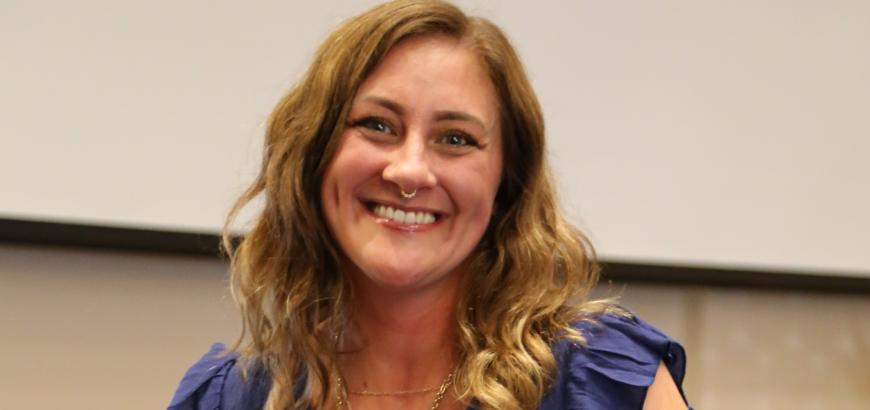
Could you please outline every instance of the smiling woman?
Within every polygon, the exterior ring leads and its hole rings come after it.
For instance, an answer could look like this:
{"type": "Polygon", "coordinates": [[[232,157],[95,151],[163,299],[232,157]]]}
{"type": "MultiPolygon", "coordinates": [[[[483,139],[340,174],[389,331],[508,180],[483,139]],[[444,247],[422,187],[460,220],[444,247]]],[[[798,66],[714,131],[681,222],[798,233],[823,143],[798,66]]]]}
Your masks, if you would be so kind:
{"type": "Polygon", "coordinates": [[[467,16],[451,4],[440,1],[409,0],[386,3],[346,22],[325,40],[303,80],[277,105],[269,124],[262,171],[228,218],[260,194],[266,203],[254,227],[234,249],[227,234],[224,241],[232,260],[232,289],[243,312],[245,332],[232,353],[217,345],[186,374],[171,404],[172,409],[204,408],[509,409],[617,408],[686,409],[680,390],[685,361],[679,344],[608,301],[588,299],[599,273],[592,248],[581,234],[566,223],[557,208],[546,165],[542,113],[515,51],[500,30],[487,20],[467,16]]]}

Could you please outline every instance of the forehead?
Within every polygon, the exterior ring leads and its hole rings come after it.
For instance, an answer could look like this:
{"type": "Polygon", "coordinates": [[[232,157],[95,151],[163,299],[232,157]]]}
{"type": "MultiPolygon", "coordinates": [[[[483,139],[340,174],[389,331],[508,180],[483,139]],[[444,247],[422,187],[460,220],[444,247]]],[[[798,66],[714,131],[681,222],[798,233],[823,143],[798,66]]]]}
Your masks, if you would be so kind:
{"type": "Polygon", "coordinates": [[[498,118],[498,102],[494,87],[478,55],[466,42],[442,35],[431,35],[405,39],[392,48],[361,85],[357,93],[356,100],[373,95],[390,99],[410,108],[422,108],[432,106],[438,109],[446,109],[466,111],[494,125],[498,118]]]}

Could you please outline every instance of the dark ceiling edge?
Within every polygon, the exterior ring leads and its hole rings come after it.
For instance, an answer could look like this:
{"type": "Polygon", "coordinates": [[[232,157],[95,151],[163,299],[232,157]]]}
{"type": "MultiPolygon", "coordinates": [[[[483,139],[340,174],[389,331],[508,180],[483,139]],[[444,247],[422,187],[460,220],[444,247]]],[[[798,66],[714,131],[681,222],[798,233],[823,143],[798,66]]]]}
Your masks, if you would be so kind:
{"type": "MultiPolygon", "coordinates": [[[[50,246],[97,248],[111,250],[151,252],[218,257],[220,253],[219,246],[219,236],[212,233],[198,233],[53,222],[0,218],[0,242],[50,246]]],[[[602,263],[602,280],[688,285],[818,291],[870,294],[870,278],[849,276],[778,271],[763,271],[653,264],[608,260],[602,263]]]]}
{"type": "Polygon", "coordinates": [[[785,290],[795,290],[866,294],[870,294],[870,278],[844,275],[780,271],[769,271],[734,269],[726,269],[703,267],[620,262],[604,260],[602,264],[601,281],[613,280],[619,282],[640,282],[660,284],[694,285],[785,290]]]}
{"type": "Polygon", "coordinates": [[[212,233],[196,233],[95,225],[0,218],[0,242],[54,246],[98,248],[113,250],[121,250],[196,255],[219,256],[219,237],[212,233]]]}

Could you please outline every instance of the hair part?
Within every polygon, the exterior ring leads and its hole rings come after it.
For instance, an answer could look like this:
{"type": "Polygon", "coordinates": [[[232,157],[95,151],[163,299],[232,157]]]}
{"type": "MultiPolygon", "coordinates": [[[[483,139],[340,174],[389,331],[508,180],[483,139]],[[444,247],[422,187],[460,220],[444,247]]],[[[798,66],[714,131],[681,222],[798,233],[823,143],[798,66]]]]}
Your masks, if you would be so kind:
{"type": "Polygon", "coordinates": [[[273,384],[265,407],[272,409],[324,408],[334,393],[335,344],[330,343],[346,323],[353,296],[349,282],[338,270],[340,252],[327,227],[320,205],[322,178],[335,152],[356,90],[394,45],[411,36],[444,35],[461,40],[477,53],[495,88],[500,104],[505,168],[488,230],[466,262],[470,273],[456,314],[460,362],[454,386],[461,400],[477,403],[481,409],[516,409],[535,408],[549,386],[556,364],[549,345],[563,337],[583,344],[584,338],[571,325],[607,308],[607,301],[588,302],[588,293],[597,280],[598,268],[592,248],[583,235],[566,223],[559,210],[547,168],[543,114],[518,56],[503,32],[485,18],[469,17],[452,4],[437,0],[398,0],[379,5],[341,24],[321,45],[305,75],[276,106],[268,122],[262,166],[257,177],[232,208],[224,229],[223,244],[231,260],[231,289],[243,315],[243,331],[235,347],[249,363],[268,369],[273,384]],[[237,247],[233,246],[229,228],[242,208],[261,195],[265,206],[237,247]]]}

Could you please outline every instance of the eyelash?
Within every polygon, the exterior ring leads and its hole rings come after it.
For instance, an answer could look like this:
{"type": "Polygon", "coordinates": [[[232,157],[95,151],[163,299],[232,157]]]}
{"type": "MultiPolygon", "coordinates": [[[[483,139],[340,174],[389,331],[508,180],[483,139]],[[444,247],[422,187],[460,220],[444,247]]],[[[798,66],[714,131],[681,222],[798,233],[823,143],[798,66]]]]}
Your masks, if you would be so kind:
{"type": "Polygon", "coordinates": [[[367,129],[373,131],[381,133],[392,133],[392,129],[384,118],[372,116],[373,117],[366,117],[352,122],[352,127],[362,127],[367,129]],[[385,129],[379,129],[378,126],[381,126],[385,129]]]}
{"type": "MultiPolygon", "coordinates": [[[[476,139],[467,133],[459,130],[452,129],[447,131],[448,132],[436,141],[456,148],[467,147],[478,147],[479,143],[476,139]],[[455,145],[447,140],[456,138],[463,140],[455,145]]],[[[370,116],[356,120],[351,123],[351,127],[361,127],[374,132],[385,134],[394,134],[393,130],[385,118],[376,116],[370,116]]]]}
{"type": "Polygon", "coordinates": [[[463,147],[467,146],[472,147],[476,147],[479,145],[475,138],[464,132],[456,130],[452,130],[438,140],[441,141],[449,145],[457,147],[463,147]],[[459,138],[463,140],[463,142],[456,144],[449,143],[448,139],[459,138]]]}

